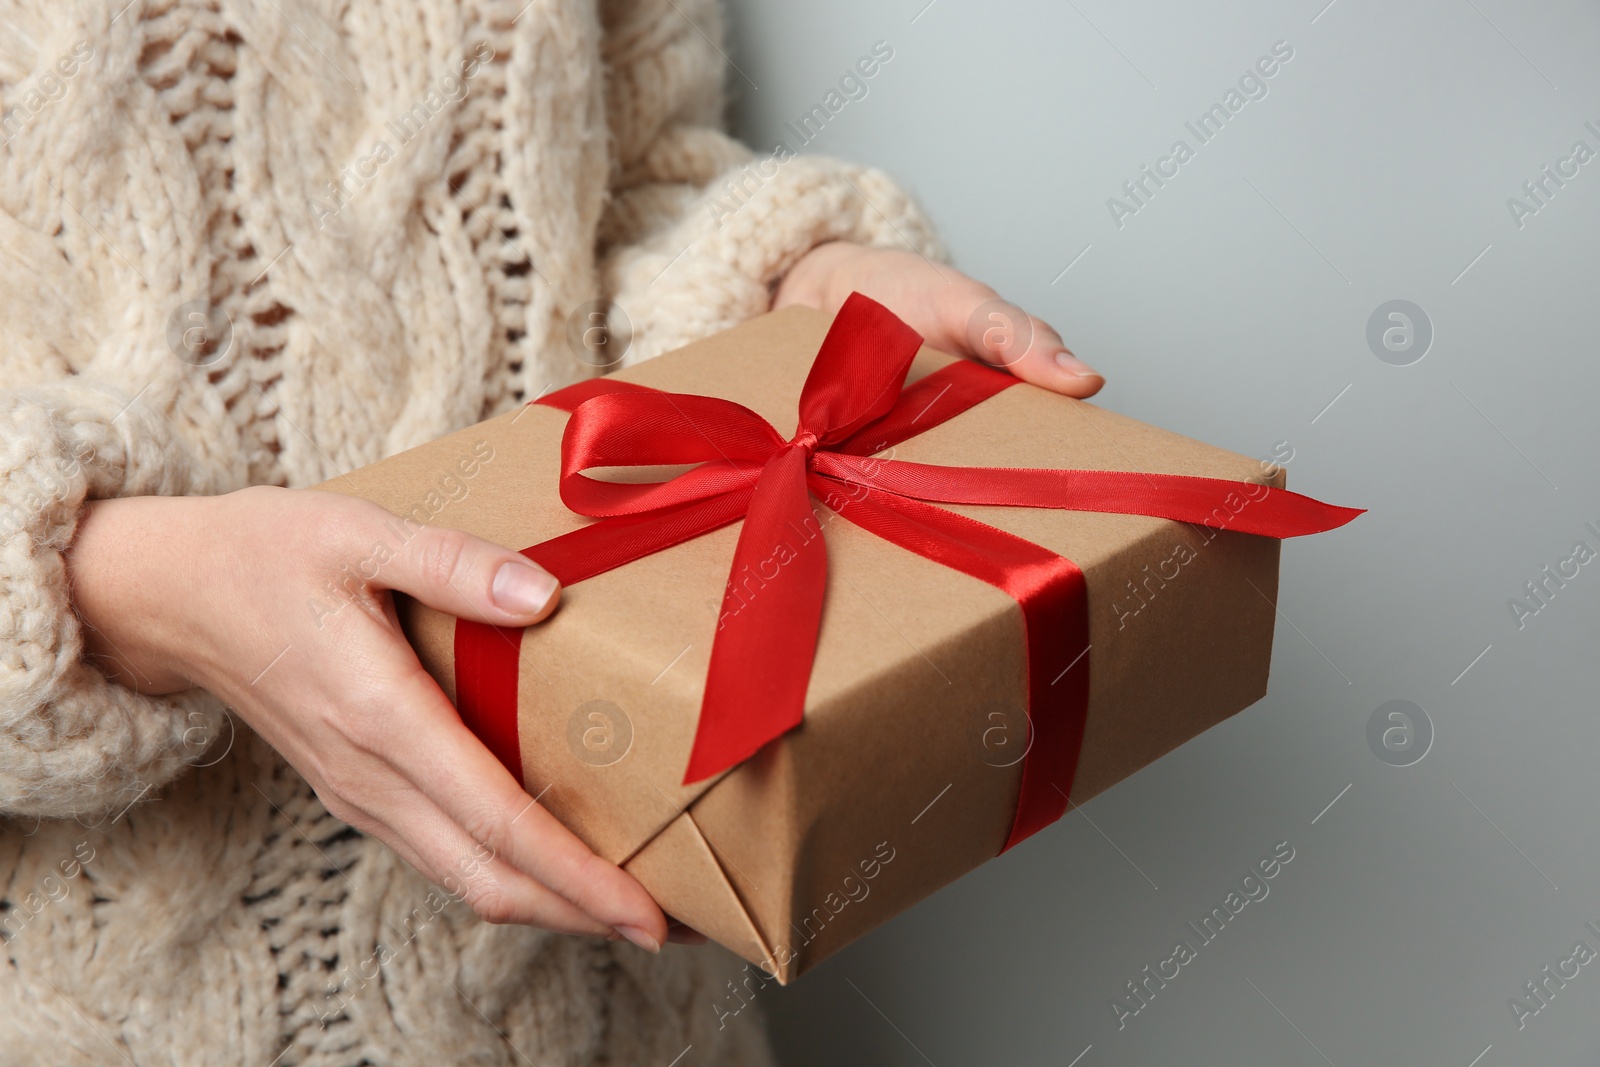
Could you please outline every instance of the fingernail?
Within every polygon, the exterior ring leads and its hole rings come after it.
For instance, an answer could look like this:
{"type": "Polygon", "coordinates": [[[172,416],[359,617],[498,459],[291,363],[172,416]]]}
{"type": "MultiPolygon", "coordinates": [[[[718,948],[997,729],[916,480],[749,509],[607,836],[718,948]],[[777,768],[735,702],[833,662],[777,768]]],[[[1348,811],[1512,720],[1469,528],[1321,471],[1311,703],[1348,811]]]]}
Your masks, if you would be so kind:
{"type": "Polygon", "coordinates": [[[637,946],[653,954],[659,953],[661,949],[660,943],[644,930],[628,925],[616,925],[615,930],[637,946]]]}
{"type": "Polygon", "coordinates": [[[1104,377],[1091,367],[1074,356],[1065,349],[1056,354],[1056,361],[1059,366],[1068,373],[1080,377],[1104,377]]]}
{"type": "Polygon", "coordinates": [[[558,584],[553,576],[530,564],[509,560],[497,570],[492,585],[492,596],[496,605],[505,611],[516,614],[536,614],[544,609],[556,591],[558,584]]]}

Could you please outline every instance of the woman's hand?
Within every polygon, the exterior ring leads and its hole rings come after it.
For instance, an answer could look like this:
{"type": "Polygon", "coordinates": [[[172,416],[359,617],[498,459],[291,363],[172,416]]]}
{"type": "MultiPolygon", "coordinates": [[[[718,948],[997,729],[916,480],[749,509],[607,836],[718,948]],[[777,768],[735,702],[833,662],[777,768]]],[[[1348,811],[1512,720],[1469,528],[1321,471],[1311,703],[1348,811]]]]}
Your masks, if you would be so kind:
{"type": "Polygon", "coordinates": [[[1103,386],[1105,378],[1071,354],[1054,328],[1000,298],[993,289],[945,265],[936,266],[915,253],[836,241],[818,246],[801,259],[783,278],[773,299],[774,310],[795,303],[810,305],[833,315],[854,290],[883,304],[920,333],[930,346],[952,354],[972,357],[1007,369],[1023,380],[1079,399],[1091,396],[1103,386]]]}
{"type": "Polygon", "coordinates": [[[662,912],[635,878],[598,857],[533,799],[463,724],[437,684],[425,673],[399,628],[389,589],[402,591],[438,610],[484,623],[525,626],[546,618],[559,600],[557,580],[516,553],[450,529],[402,523],[374,504],[329,493],[258,487],[215,498],[118,498],[89,504],[69,558],[73,600],[85,623],[86,649],[114,679],[145,692],[162,694],[201,685],[234,709],[308,780],[332,815],[386,843],[429,879],[461,897],[488,922],[529,924],[574,934],[619,935],[655,952],[669,933],[662,912]]]}

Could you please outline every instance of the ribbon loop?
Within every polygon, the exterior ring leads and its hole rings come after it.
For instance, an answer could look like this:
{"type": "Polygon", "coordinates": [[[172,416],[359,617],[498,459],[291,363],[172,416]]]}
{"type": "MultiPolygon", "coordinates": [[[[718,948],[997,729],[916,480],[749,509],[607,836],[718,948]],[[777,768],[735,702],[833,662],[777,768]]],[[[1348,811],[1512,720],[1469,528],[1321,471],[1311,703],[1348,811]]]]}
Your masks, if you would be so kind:
{"type": "Polygon", "coordinates": [[[800,394],[799,428],[813,432],[824,447],[842,442],[867,425],[889,413],[895,405],[912,362],[924,339],[885,307],[859,293],[852,293],[845,301],[828,332],[800,394]]]}
{"type": "Polygon", "coordinates": [[[574,408],[562,440],[562,479],[599,467],[678,465],[720,460],[764,462],[784,440],[757,412],[722,398],[687,394],[630,391],[596,395],[574,408]]]}

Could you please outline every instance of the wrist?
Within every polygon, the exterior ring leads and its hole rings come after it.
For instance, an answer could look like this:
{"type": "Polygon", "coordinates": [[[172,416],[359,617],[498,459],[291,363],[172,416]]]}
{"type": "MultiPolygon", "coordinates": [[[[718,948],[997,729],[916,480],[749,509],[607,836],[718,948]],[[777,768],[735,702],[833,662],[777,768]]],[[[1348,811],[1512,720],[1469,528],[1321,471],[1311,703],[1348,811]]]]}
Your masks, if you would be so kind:
{"type": "Polygon", "coordinates": [[[180,647],[184,637],[175,611],[191,593],[170,587],[172,576],[193,570],[192,547],[182,532],[206,506],[206,498],[170,497],[133,497],[91,501],[85,505],[72,544],[64,555],[71,605],[82,623],[83,656],[112,680],[143,693],[160,694],[182,691],[195,685],[170,650],[180,647]]]}
{"type": "Polygon", "coordinates": [[[847,241],[837,240],[817,245],[800,258],[779,283],[772,304],[774,310],[795,303],[830,311],[841,303],[848,290],[843,293],[836,292],[845,273],[843,267],[865,250],[860,246],[847,241]]]}

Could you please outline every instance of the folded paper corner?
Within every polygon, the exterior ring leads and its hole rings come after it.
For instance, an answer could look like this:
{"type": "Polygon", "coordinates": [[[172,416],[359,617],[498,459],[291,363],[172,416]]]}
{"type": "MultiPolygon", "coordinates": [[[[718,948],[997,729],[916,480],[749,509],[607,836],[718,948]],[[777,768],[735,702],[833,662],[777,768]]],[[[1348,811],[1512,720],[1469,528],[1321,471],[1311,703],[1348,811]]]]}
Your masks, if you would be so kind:
{"type": "Polygon", "coordinates": [[[687,811],[669,823],[622,866],[648,890],[664,912],[734,952],[784,985],[792,979],[794,960],[780,961],[768,946],[714,850],[687,811]]]}

